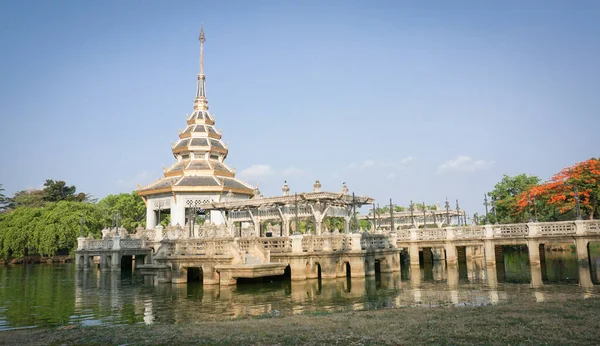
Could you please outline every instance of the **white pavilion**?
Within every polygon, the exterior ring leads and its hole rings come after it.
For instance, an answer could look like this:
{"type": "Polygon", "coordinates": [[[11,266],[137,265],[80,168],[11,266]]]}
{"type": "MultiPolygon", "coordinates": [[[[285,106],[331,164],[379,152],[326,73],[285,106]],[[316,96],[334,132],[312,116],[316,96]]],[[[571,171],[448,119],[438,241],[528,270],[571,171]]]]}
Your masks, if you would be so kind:
{"type": "MultiPolygon", "coordinates": [[[[207,203],[248,199],[254,196],[255,192],[253,187],[235,177],[235,170],[231,168],[224,162],[228,153],[228,147],[222,140],[222,133],[214,128],[215,118],[210,114],[206,94],[206,89],[203,62],[205,36],[202,28],[199,36],[200,46],[200,69],[197,81],[197,91],[192,114],[187,119],[187,125],[184,131],[180,131],[178,141],[171,146],[176,162],[164,170],[164,176],[149,185],[142,187],[138,186],[138,193],[146,201],[147,213],[146,225],[147,229],[154,229],[158,222],[158,218],[160,214],[170,213],[170,225],[183,227],[191,216],[202,210],[200,206],[207,203]]],[[[206,217],[209,222],[218,225],[224,223],[222,212],[214,211],[206,211],[206,217]]]]}

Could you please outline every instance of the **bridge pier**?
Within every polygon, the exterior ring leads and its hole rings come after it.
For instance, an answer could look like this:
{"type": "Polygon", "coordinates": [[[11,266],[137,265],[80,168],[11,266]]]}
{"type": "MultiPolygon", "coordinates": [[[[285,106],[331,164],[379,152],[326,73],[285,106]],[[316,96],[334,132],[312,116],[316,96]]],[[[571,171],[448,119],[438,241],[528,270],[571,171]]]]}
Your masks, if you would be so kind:
{"type": "MultiPolygon", "coordinates": [[[[372,255],[365,255],[364,258],[365,276],[374,276],[376,273],[375,263],[376,261],[375,257],[372,255]]],[[[381,261],[380,263],[380,270],[381,268],[381,261]]]]}
{"type": "Polygon", "coordinates": [[[541,272],[541,268],[540,251],[539,253],[540,245],[538,240],[528,239],[527,244],[530,264],[531,272],[531,288],[539,288],[543,286],[542,276],[541,272]]]}
{"type": "Polygon", "coordinates": [[[576,238],[575,241],[578,262],[579,272],[579,278],[580,286],[586,288],[593,288],[593,283],[591,279],[590,263],[589,248],[589,240],[582,238],[576,238]]]}
{"type": "Polygon", "coordinates": [[[455,244],[452,242],[450,243],[446,243],[444,246],[446,254],[446,262],[448,267],[456,267],[458,263],[458,259],[457,252],[455,244]]]}
{"type": "Polygon", "coordinates": [[[419,267],[419,248],[417,243],[410,243],[408,249],[410,257],[410,266],[412,267],[414,266],[419,267]]]}

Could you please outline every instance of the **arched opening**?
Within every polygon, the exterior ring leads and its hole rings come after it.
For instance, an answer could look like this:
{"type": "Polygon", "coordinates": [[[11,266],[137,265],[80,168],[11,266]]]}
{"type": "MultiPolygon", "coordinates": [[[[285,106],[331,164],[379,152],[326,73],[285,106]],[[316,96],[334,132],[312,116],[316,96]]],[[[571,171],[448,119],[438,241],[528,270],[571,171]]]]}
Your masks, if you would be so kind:
{"type": "Polygon", "coordinates": [[[202,274],[202,269],[199,267],[191,267],[187,268],[187,282],[202,282],[203,275],[202,274]]]}
{"type": "Polygon", "coordinates": [[[121,258],[121,269],[124,270],[131,270],[133,267],[133,256],[129,255],[123,255],[121,258]]]}
{"type": "Polygon", "coordinates": [[[321,279],[321,267],[320,263],[316,263],[317,269],[317,277],[320,281],[321,279]]]}
{"type": "Polygon", "coordinates": [[[349,262],[344,262],[345,270],[347,279],[348,278],[352,277],[351,276],[351,266],[349,262]]]}

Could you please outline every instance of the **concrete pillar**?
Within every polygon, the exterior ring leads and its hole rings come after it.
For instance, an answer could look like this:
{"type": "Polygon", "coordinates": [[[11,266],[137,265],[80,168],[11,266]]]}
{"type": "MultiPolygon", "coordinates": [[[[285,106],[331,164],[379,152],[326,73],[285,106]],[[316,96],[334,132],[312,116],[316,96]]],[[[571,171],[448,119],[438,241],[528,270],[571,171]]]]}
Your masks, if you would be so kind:
{"type": "Polygon", "coordinates": [[[332,279],[336,278],[337,275],[336,270],[336,260],[333,258],[323,258],[320,263],[321,263],[321,279],[332,279]]]}
{"type": "Polygon", "coordinates": [[[531,276],[531,288],[539,288],[543,286],[542,276],[541,271],[541,266],[539,250],[539,242],[536,240],[530,239],[527,243],[530,264],[531,276]]]}
{"type": "Polygon", "coordinates": [[[487,286],[493,288],[497,288],[498,284],[497,272],[495,262],[493,263],[495,264],[487,264],[486,267],[486,282],[487,286]]]}
{"type": "Polygon", "coordinates": [[[284,237],[288,237],[289,235],[289,221],[287,218],[283,220],[283,235],[284,237]]]}
{"type": "Polygon", "coordinates": [[[175,284],[187,283],[187,268],[182,267],[178,264],[173,264],[172,267],[172,274],[171,281],[174,285],[175,284]]]}
{"type": "Polygon", "coordinates": [[[450,288],[454,288],[458,287],[459,276],[458,267],[459,266],[454,266],[448,265],[447,278],[447,283],[450,288]]]}
{"type": "Polygon", "coordinates": [[[85,263],[84,259],[84,255],[82,254],[76,253],[75,256],[75,260],[76,268],[79,269],[83,269],[84,267],[84,263],[85,263]]]}
{"type": "Polygon", "coordinates": [[[484,253],[485,261],[486,265],[492,265],[496,266],[495,248],[494,243],[493,241],[489,240],[485,240],[484,243],[484,253]]]}
{"type": "Polygon", "coordinates": [[[304,258],[291,258],[290,260],[291,278],[292,281],[305,280],[306,278],[306,259],[304,258]]]}
{"type": "Polygon", "coordinates": [[[350,259],[351,273],[351,277],[354,278],[361,278],[365,277],[365,271],[366,271],[364,258],[360,257],[351,257],[350,259]]]}
{"type": "Polygon", "coordinates": [[[146,210],[146,229],[154,229],[157,223],[157,217],[154,210],[153,209],[151,201],[147,201],[146,210]]]}
{"type": "Polygon", "coordinates": [[[220,286],[232,286],[237,284],[237,279],[232,277],[231,275],[231,271],[226,271],[222,272],[219,272],[219,282],[220,286]]]}
{"type": "Polygon", "coordinates": [[[579,280],[581,287],[588,288],[593,288],[593,283],[591,279],[590,263],[588,247],[588,240],[580,238],[576,238],[575,243],[576,247],[579,270],[579,280]]]}
{"type": "Polygon", "coordinates": [[[393,254],[389,254],[384,256],[384,260],[380,262],[380,273],[392,273],[394,270],[394,261],[395,257],[393,254]]]}
{"type": "Polygon", "coordinates": [[[351,217],[347,216],[345,217],[344,218],[344,234],[349,234],[350,232],[350,218],[351,217]]]}
{"type": "Polygon", "coordinates": [[[185,225],[185,201],[181,198],[176,199],[174,197],[171,202],[171,206],[170,208],[171,214],[170,225],[175,226],[179,224],[181,226],[185,225]]]}
{"type": "Polygon", "coordinates": [[[202,265],[203,285],[216,285],[220,283],[220,278],[219,274],[214,268],[214,264],[213,264],[206,263],[202,265]]]}
{"type": "MultiPolygon", "coordinates": [[[[371,255],[365,255],[364,259],[365,269],[365,276],[373,276],[376,274],[375,265],[375,257],[371,255]]],[[[380,265],[381,267],[381,262],[380,265]]]]}
{"type": "Polygon", "coordinates": [[[410,266],[413,267],[418,267],[419,265],[419,251],[418,244],[416,243],[410,243],[409,245],[409,249],[408,249],[410,257],[410,266]]]}
{"type": "Polygon", "coordinates": [[[319,221],[315,220],[315,234],[317,235],[321,235],[322,233],[322,221],[319,221]]]}
{"type": "Polygon", "coordinates": [[[110,267],[111,271],[120,271],[121,269],[121,256],[120,251],[114,251],[112,252],[111,253],[111,260],[110,267]]]}
{"type": "Polygon", "coordinates": [[[421,280],[421,271],[419,266],[412,266],[411,264],[410,271],[410,275],[411,287],[413,288],[417,288],[420,286],[421,280]]]}
{"type": "Polygon", "coordinates": [[[472,261],[475,257],[475,247],[471,246],[466,246],[465,249],[466,260],[468,261],[472,261]]]}
{"type": "Polygon", "coordinates": [[[446,254],[446,262],[448,266],[449,267],[453,267],[457,266],[458,262],[456,247],[454,243],[448,243],[444,245],[444,246],[446,254]]]}
{"type": "Polygon", "coordinates": [[[254,235],[258,237],[262,236],[261,235],[261,222],[257,220],[258,221],[255,221],[253,225],[254,225],[254,235]]]}

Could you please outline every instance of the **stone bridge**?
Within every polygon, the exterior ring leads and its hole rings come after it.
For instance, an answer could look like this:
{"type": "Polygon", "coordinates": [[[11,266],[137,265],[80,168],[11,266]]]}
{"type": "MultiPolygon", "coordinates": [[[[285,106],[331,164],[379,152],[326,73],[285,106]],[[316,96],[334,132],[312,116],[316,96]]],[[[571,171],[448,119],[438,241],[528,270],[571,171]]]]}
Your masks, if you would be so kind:
{"type": "MultiPolygon", "coordinates": [[[[344,234],[325,232],[320,235],[295,235],[284,237],[236,237],[172,239],[164,235],[159,236],[160,241],[155,241],[156,231],[144,231],[132,236],[140,239],[119,240],[121,254],[143,256],[146,264],[138,266],[145,274],[157,276],[157,282],[183,283],[187,281],[189,270],[196,270],[201,274],[204,284],[232,285],[239,278],[251,278],[284,274],[287,269],[292,280],[302,280],[314,278],[359,277],[374,275],[377,270],[381,272],[400,272],[400,253],[407,251],[411,266],[419,266],[420,257],[424,260],[444,260],[449,268],[457,267],[459,254],[465,253],[466,257],[484,257],[488,274],[495,276],[497,260],[502,260],[501,246],[506,245],[527,245],[532,275],[531,281],[533,287],[542,286],[541,272],[534,269],[542,264],[544,246],[550,244],[575,244],[580,268],[582,286],[591,286],[591,277],[589,273],[589,242],[600,241],[600,221],[596,220],[558,222],[511,224],[396,230],[344,234]]],[[[104,256],[104,267],[117,265],[114,249],[115,240],[94,240],[79,238],[80,246],[76,252],[78,268],[85,268],[91,256],[104,256]],[[113,247],[109,250],[110,241],[113,247]]]]}

